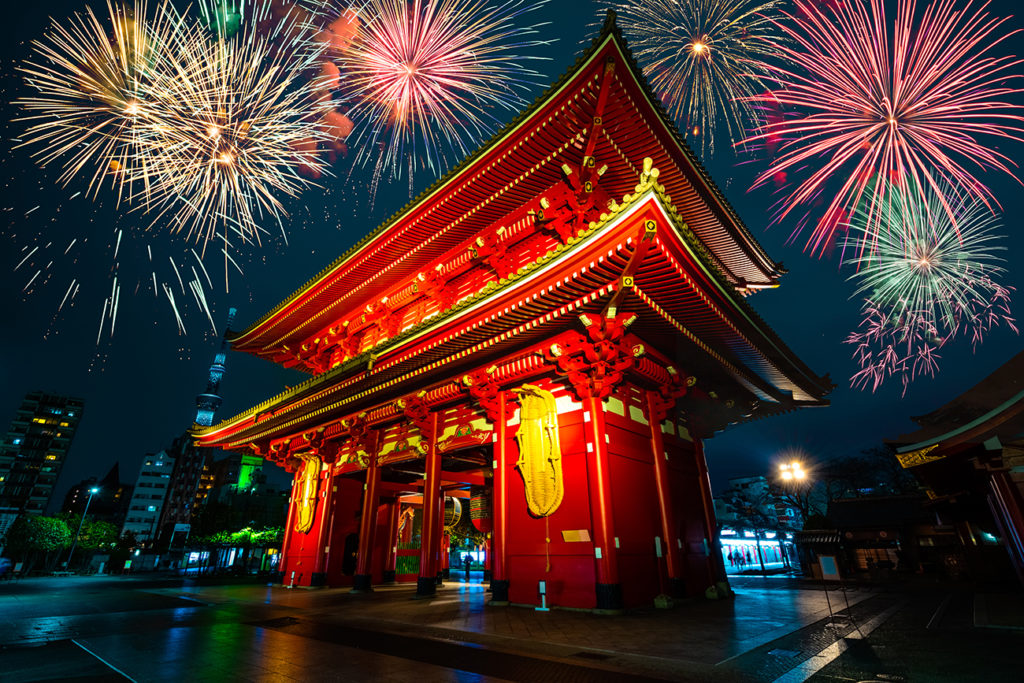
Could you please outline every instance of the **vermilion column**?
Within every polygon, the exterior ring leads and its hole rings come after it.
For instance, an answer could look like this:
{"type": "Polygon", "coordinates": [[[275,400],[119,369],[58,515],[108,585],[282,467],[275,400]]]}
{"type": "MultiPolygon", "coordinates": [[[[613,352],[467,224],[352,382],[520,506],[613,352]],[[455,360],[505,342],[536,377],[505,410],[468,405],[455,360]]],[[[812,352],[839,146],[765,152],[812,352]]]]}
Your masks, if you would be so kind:
{"type": "Polygon", "coordinates": [[[697,434],[691,434],[694,440],[694,450],[702,501],[705,536],[708,542],[708,549],[707,560],[710,576],[714,582],[723,582],[727,581],[722,552],[718,541],[717,524],[714,515],[714,507],[709,474],[705,458],[702,438],[697,434]]]}
{"type": "Polygon", "coordinates": [[[483,576],[484,580],[488,580],[491,578],[492,566],[492,541],[490,537],[487,537],[483,545],[484,556],[484,560],[483,564],[484,568],[483,576]]]}
{"type": "Polygon", "coordinates": [[[648,415],[650,424],[652,456],[662,533],[662,552],[665,558],[670,593],[675,597],[684,597],[685,589],[679,555],[679,543],[676,520],[671,498],[667,460],[660,420],[658,418],[657,393],[648,391],[646,395],[648,407],[648,415]]]}
{"type": "Polygon", "coordinates": [[[436,576],[436,585],[441,587],[444,566],[443,562],[444,532],[445,497],[444,490],[440,489],[437,501],[438,512],[436,520],[437,529],[435,539],[434,557],[436,576]]]}
{"type": "MultiPolygon", "coordinates": [[[[311,586],[318,586],[326,585],[326,568],[328,563],[327,556],[329,549],[329,544],[325,532],[329,530],[328,521],[331,517],[330,512],[333,500],[332,492],[333,488],[333,468],[328,470],[327,476],[321,479],[319,493],[320,510],[316,560],[311,578],[311,586]]],[[[322,477],[322,473],[318,473],[318,477],[322,477]]]]}
{"type": "Polygon", "coordinates": [[[372,556],[374,545],[374,538],[377,522],[377,511],[379,506],[378,495],[378,485],[380,478],[380,473],[376,455],[372,453],[366,472],[366,482],[364,486],[364,494],[360,527],[356,573],[354,577],[353,592],[372,592],[372,556]]]}
{"type": "Polygon", "coordinates": [[[507,539],[507,451],[506,443],[507,433],[506,405],[507,399],[507,391],[499,391],[497,395],[498,404],[496,427],[496,441],[494,446],[492,508],[492,530],[491,549],[493,554],[491,564],[492,575],[491,582],[492,597],[491,604],[498,605],[508,605],[509,581],[507,574],[506,549],[507,539]]]}
{"type": "Polygon", "coordinates": [[[599,397],[589,396],[584,403],[591,419],[586,426],[588,441],[592,448],[587,460],[596,572],[596,607],[600,610],[619,610],[623,608],[623,602],[621,584],[619,580],[611,495],[610,464],[606,440],[606,428],[603,405],[599,397]]]}
{"type": "Polygon", "coordinates": [[[438,429],[438,416],[436,412],[428,418],[430,426],[430,434],[426,436],[428,442],[425,463],[425,481],[423,493],[423,521],[421,535],[420,570],[417,582],[417,597],[432,597],[436,592],[438,565],[436,561],[440,539],[438,535],[438,499],[440,492],[441,459],[437,448],[436,437],[438,429]]]}
{"type": "Polygon", "coordinates": [[[293,473],[293,480],[289,500],[289,505],[284,537],[281,549],[281,556],[279,560],[279,570],[282,584],[289,582],[290,577],[285,575],[286,569],[286,562],[289,555],[289,544],[292,533],[294,509],[295,509],[294,501],[295,497],[296,478],[293,473]]]}
{"type": "Polygon", "coordinates": [[[442,541],[440,549],[440,565],[441,571],[439,579],[450,579],[450,535],[446,533],[442,530],[441,537],[442,541]]]}
{"type": "Polygon", "coordinates": [[[388,583],[395,583],[396,577],[398,534],[398,528],[401,509],[401,505],[397,498],[389,502],[388,509],[387,542],[385,557],[385,563],[383,573],[383,582],[388,583]]]}

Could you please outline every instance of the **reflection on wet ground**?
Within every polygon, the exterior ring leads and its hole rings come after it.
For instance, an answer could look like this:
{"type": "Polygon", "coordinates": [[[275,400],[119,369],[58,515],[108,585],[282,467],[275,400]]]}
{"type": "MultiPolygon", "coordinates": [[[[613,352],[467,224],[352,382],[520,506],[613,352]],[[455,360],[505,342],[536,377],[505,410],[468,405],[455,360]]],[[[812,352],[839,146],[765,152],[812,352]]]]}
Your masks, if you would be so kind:
{"type": "MultiPolygon", "coordinates": [[[[615,617],[558,609],[543,613],[524,607],[487,607],[487,588],[478,580],[449,580],[433,601],[411,601],[414,586],[379,587],[370,595],[351,595],[347,589],[291,590],[263,585],[212,585],[193,581],[86,578],[23,581],[0,585],[0,681],[132,679],[139,681],[217,680],[404,681],[640,681],[644,680],[763,681],[841,680],[851,674],[866,679],[886,671],[898,681],[906,664],[885,647],[902,637],[910,649],[944,595],[935,592],[912,596],[874,590],[824,591],[790,579],[733,578],[737,598],[729,601],[689,601],[670,610],[640,609],[615,617]],[[899,634],[887,632],[900,624],[899,634]]],[[[965,638],[955,610],[950,610],[944,622],[965,638]]]]}

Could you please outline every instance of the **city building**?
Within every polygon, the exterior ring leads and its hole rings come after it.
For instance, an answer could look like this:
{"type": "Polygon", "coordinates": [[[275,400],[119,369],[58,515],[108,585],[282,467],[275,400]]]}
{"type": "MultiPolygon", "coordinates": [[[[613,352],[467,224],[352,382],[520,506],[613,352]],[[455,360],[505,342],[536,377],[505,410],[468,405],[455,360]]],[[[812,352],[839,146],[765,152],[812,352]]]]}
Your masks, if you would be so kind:
{"type": "Polygon", "coordinates": [[[105,477],[101,480],[91,477],[71,487],[66,495],[61,511],[82,515],[87,505],[90,518],[110,522],[120,527],[126,518],[132,496],[133,486],[120,482],[119,463],[115,463],[105,477]],[[89,493],[94,489],[98,489],[95,494],[89,493]]]}
{"type": "Polygon", "coordinates": [[[201,536],[207,536],[219,531],[235,531],[243,528],[262,529],[284,526],[286,519],[289,493],[267,483],[267,477],[263,470],[264,461],[261,457],[240,453],[230,453],[225,457],[212,463],[210,470],[212,477],[212,487],[203,506],[193,518],[192,531],[201,536]]]}
{"type": "Polygon", "coordinates": [[[955,551],[950,551],[942,561],[953,570],[946,573],[982,578],[1015,573],[1018,580],[1024,585],[1024,352],[1020,352],[971,388],[930,413],[913,419],[921,428],[892,440],[899,461],[926,489],[929,509],[957,541],[955,551]]]}
{"type": "Polygon", "coordinates": [[[266,477],[262,472],[264,460],[258,456],[244,453],[230,453],[225,457],[213,463],[211,467],[211,472],[213,479],[213,498],[219,500],[230,495],[257,490],[266,483],[266,477]]]}
{"type": "Polygon", "coordinates": [[[20,512],[17,508],[0,508],[0,555],[2,555],[4,544],[4,540],[6,536],[7,532],[19,516],[20,512]]]}
{"type": "MultiPolygon", "coordinates": [[[[213,449],[195,446],[190,435],[186,433],[174,440],[169,452],[174,461],[174,465],[159,523],[161,543],[170,548],[181,549],[190,532],[192,517],[205,502],[213,486],[213,474],[210,469],[213,459],[213,449]]],[[[206,391],[196,396],[196,409],[194,425],[209,426],[222,401],[218,393],[225,370],[225,362],[228,345],[226,337],[233,323],[236,309],[231,308],[228,315],[225,334],[208,372],[206,391]]]]}
{"type": "Polygon", "coordinates": [[[154,454],[150,453],[145,455],[131,496],[127,514],[121,533],[132,533],[140,544],[150,544],[155,541],[160,528],[159,523],[174,466],[174,458],[165,450],[154,454]]]}
{"type": "Polygon", "coordinates": [[[652,602],[658,594],[702,595],[725,578],[702,442],[732,424],[826,403],[832,382],[813,373],[752,309],[749,295],[778,285],[783,269],[767,256],[674,128],[610,20],[574,68],[482,148],[246,330],[230,335],[234,349],[308,372],[311,378],[229,420],[193,431],[200,446],[258,454],[295,474],[281,568],[288,584],[345,586],[364,591],[391,577],[415,582],[419,596],[434,595],[448,556],[448,532],[465,508],[487,541],[493,603],[546,604],[609,611],[652,602]]]}
{"type": "Polygon", "coordinates": [[[83,413],[84,400],[37,391],[26,394],[0,445],[0,508],[13,508],[28,514],[44,514],[49,503],[83,413]]]}

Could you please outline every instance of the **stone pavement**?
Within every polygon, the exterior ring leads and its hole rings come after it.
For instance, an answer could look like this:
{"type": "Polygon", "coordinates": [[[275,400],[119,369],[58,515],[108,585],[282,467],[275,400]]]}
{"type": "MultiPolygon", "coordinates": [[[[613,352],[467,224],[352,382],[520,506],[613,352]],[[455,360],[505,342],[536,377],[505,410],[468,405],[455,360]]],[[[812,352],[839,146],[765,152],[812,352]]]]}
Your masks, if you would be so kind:
{"type": "Polygon", "coordinates": [[[974,617],[985,613],[998,622],[1012,601],[1003,596],[944,591],[901,593],[863,589],[827,592],[788,578],[734,577],[735,601],[689,601],[669,610],[642,609],[617,617],[558,609],[542,613],[526,607],[488,608],[483,584],[450,580],[434,600],[412,601],[413,586],[382,587],[367,595],[352,595],[346,589],[295,590],[259,585],[215,585],[196,581],[80,578],[0,587],[0,681],[95,680],[179,681],[183,680],[436,681],[778,681],[923,681],[1020,680],[1016,659],[1001,664],[991,652],[1020,653],[1024,631],[978,627],[974,617]]]}
{"type": "MultiPolygon", "coordinates": [[[[417,637],[543,660],[586,661],[590,667],[611,672],[627,672],[664,680],[768,680],[799,663],[799,657],[780,657],[771,644],[789,637],[789,649],[819,651],[845,631],[823,627],[829,620],[829,599],[837,612],[874,598],[882,601],[862,609],[865,616],[891,604],[868,590],[854,590],[846,594],[800,589],[795,581],[735,578],[736,600],[724,601],[691,601],[670,610],[643,609],[612,617],[559,609],[544,613],[525,607],[487,608],[484,586],[449,580],[433,601],[411,601],[412,586],[379,587],[372,595],[351,595],[343,589],[285,591],[279,588],[267,588],[264,598],[279,606],[294,608],[295,616],[261,625],[279,631],[327,641],[342,633],[371,631],[393,637],[417,637]]],[[[176,595],[188,595],[221,604],[253,599],[252,590],[224,587],[165,592],[176,595]]]]}

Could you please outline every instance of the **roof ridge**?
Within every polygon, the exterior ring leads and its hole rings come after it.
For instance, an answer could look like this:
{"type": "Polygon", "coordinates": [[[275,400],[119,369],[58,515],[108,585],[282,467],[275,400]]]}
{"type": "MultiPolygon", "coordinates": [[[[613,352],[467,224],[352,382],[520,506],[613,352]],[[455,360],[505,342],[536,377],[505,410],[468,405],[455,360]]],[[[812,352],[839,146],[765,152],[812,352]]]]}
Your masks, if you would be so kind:
{"type": "Polygon", "coordinates": [[[621,35],[615,23],[615,12],[610,8],[601,31],[592,41],[590,46],[584,50],[556,81],[539,95],[508,123],[479,145],[475,151],[465,157],[442,176],[395,212],[305,283],[256,321],[228,341],[233,342],[245,336],[260,326],[284,307],[299,293],[308,288],[329,272],[343,264],[356,252],[398,221],[412,209],[455,177],[464,169],[473,163],[499,140],[530,116],[535,108],[564,85],[577,72],[578,68],[598,50],[611,31],[621,39],[621,35]]]}
{"type": "Polygon", "coordinates": [[[582,65],[596,54],[611,37],[644,96],[681,150],[684,158],[702,182],[694,185],[697,192],[707,191],[720,206],[727,219],[723,224],[727,231],[729,222],[735,227],[739,242],[745,245],[753,262],[762,261],[758,266],[781,275],[787,271],[780,264],[771,259],[750,231],[698,158],[655,93],[629,47],[617,23],[615,10],[609,7],[600,31],[561,76],[512,119],[442,176],[381,223],[257,320],[240,332],[231,334],[229,341],[235,343],[254,333],[300,295],[347,262],[357,253],[474,163],[498,142],[535,113],[537,108],[556,93],[577,74],[582,65]]]}

